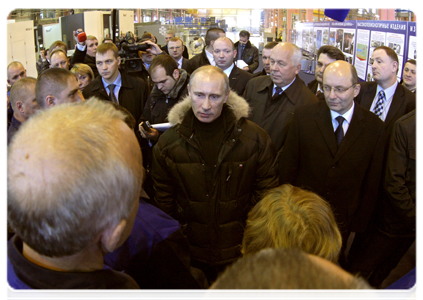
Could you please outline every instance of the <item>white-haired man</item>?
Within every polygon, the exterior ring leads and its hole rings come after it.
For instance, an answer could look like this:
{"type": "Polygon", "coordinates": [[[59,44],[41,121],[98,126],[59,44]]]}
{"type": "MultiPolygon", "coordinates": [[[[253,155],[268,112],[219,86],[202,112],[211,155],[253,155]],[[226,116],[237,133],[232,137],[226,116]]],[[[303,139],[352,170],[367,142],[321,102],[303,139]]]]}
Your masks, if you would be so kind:
{"type": "Polygon", "coordinates": [[[250,119],[266,130],[271,137],[277,151],[281,149],[285,140],[289,124],[291,122],[294,110],[300,106],[318,101],[317,97],[312,93],[298,76],[301,69],[302,52],[297,46],[288,42],[277,44],[272,50],[270,56],[270,76],[261,76],[251,79],[248,83],[244,92],[244,97],[249,103],[252,109],[250,119]]]}

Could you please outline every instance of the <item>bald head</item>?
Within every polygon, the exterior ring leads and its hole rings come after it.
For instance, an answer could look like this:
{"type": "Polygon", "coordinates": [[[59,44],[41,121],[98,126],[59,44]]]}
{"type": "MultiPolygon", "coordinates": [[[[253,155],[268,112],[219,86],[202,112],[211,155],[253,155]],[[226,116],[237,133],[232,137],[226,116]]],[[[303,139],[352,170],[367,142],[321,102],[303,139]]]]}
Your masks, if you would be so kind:
{"type": "Polygon", "coordinates": [[[7,68],[7,81],[10,86],[13,86],[15,82],[16,82],[20,79],[26,77],[26,71],[24,67],[21,62],[16,61],[14,61],[10,63],[7,68]]]}
{"type": "Polygon", "coordinates": [[[216,40],[213,44],[213,56],[216,63],[216,66],[223,70],[225,70],[230,67],[233,63],[236,56],[237,51],[235,49],[233,41],[226,37],[221,37],[216,40]]]}
{"type": "Polygon", "coordinates": [[[360,90],[360,86],[355,68],[347,62],[339,60],[328,65],[323,74],[323,88],[325,99],[329,109],[342,115],[346,113],[352,106],[354,102],[354,99],[358,94],[360,90]]]}

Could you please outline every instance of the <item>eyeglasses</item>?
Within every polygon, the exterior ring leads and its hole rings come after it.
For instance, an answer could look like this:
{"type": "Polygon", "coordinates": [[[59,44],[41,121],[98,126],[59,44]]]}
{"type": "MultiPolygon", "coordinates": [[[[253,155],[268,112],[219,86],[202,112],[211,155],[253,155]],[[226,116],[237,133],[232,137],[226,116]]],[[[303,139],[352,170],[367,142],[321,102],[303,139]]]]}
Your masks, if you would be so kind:
{"type": "Polygon", "coordinates": [[[168,49],[172,51],[176,49],[177,50],[181,48],[181,46],[177,46],[175,47],[171,47],[168,49]]]}
{"type": "Polygon", "coordinates": [[[343,94],[348,90],[356,85],[357,84],[353,84],[353,85],[347,88],[340,88],[332,87],[327,85],[323,85],[323,91],[326,93],[330,94],[333,88],[335,94],[338,95],[338,96],[343,94]]]}

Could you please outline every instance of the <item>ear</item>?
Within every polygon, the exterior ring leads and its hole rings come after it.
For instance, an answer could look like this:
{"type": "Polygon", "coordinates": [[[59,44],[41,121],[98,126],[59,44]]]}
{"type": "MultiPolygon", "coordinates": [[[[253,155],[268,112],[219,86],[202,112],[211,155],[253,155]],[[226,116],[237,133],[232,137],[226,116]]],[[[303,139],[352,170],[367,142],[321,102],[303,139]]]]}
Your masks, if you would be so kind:
{"type": "Polygon", "coordinates": [[[104,231],[101,237],[101,242],[102,248],[105,253],[113,252],[119,245],[120,240],[125,228],[127,224],[126,220],[122,219],[117,225],[113,226],[111,226],[104,231]]]}
{"type": "Polygon", "coordinates": [[[238,57],[237,56],[237,50],[235,48],[234,53],[233,59],[234,58],[238,57]]]}
{"type": "Polygon", "coordinates": [[[24,113],[23,104],[21,101],[17,101],[16,103],[16,107],[17,109],[20,113],[24,113]]]}
{"type": "Polygon", "coordinates": [[[397,73],[398,67],[399,69],[398,62],[397,61],[393,61],[393,65],[395,74],[397,74],[397,73]]]}
{"type": "Polygon", "coordinates": [[[301,63],[296,66],[295,74],[299,74],[299,73],[301,70],[301,63]]]}
{"type": "Polygon", "coordinates": [[[117,59],[118,61],[118,67],[121,63],[121,58],[119,55],[117,59]]]}
{"type": "Polygon", "coordinates": [[[175,80],[178,80],[180,75],[179,69],[176,69],[174,70],[172,75],[175,80]]]}
{"type": "Polygon", "coordinates": [[[47,95],[45,99],[46,105],[46,107],[51,107],[55,105],[55,97],[51,95],[47,95]]]}
{"type": "Polygon", "coordinates": [[[361,87],[360,83],[359,85],[358,83],[354,89],[354,98],[359,94],[361,87]]]}

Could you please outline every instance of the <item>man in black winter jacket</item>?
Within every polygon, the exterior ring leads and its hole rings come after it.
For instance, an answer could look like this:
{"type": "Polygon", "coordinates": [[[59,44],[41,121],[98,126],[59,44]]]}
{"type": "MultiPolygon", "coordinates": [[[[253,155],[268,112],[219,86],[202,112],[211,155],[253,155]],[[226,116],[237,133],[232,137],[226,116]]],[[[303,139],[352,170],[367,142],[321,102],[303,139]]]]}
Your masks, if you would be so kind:
{"type": "Polygon", "coordinates": [[[162,134],[153,149],[152,176],[154,184],[155,200],[161,209],[179,221],[189,241],[192,265],[203,270],[211,284],[216,279],[217,274],[239,257],[244,228],[248,212],[261,198],[262,192],[277,185],[275,162],[276,153],[270,137],[262,128],[247,119],[249,108],[248,103],[234,92],[230,91],[228,78],[221,69],[211,66],[203,66],[191,74],[188,90],[189,96],[175,105],[167,116],[172,126],[162,134]]]}
{"type": "Polygon", "coordinates": [[[257,48],[249,41],[250,34],[247,30],[242,30],[239,34],[239,41],[235,43],[235,48],[238,54],[236,60],[241,60],[243,61],[248,65],[240,69],[253,73],[259,66],[259,52],[257,48]]]}

